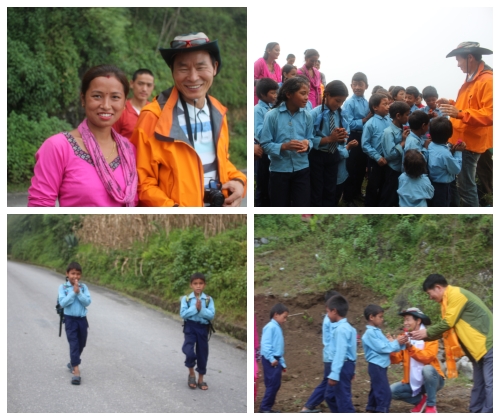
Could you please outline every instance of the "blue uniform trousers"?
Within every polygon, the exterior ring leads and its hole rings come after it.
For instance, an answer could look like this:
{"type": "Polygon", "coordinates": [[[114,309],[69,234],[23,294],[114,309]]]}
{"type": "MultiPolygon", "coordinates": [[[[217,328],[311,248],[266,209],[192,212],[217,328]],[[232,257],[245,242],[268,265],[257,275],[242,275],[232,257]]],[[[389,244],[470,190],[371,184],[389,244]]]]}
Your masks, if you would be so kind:
{"type": "Polygon", "coordinates": [[[434,188],[434,195],[432,199],[427,200],[428,207],[450,207],[452,195],[451,188],[451,183],[440,183],[431,181],[431,183],[434,188]]]}
{"type": "Polygon", "coordinates": [[[389,412],[390,405],[392,397],[392,394],[389,382],[387,376],[387,368],[383,368],[378,365],[368,362],[368,371],[371,383],[366,410],[384,413],[389,412]]]}
{"type": "Polygon", "coordinates": [[[338,167],[340,159],[340,155],[337,149],[333,154],[328,152],[312,149],[308,155],[310,171],[311,193],[311,206],[318,207],[331,207],[335,206],[335,195],[337,184],[338,167]]]}
{"type": "Polygon", "coordinates": [[[361,194],[362,183],[363,183],[366,173],[367,161],[368,160],[367,156],[362,149],[361,144],[362,130],[352,130],[347,141],[357,140],[359,144],[357,147],[352,148],[346,161],[346,168],[349,174],[349,176],[345,182],[344,202],[348,203],[361,194]]]}
{"type": "Polygon", "coordinates": [[[338,383],[334,386],[327,385],[325,395],[325,399],[332,413],[354,413],[355,411],[352,401],[351,386],[351,381],[354,375],[355,369],[355,362],[346,359],[342,367],[338,383]]]}
{"type": "Polygon", "coordinates": [[[328,376],[331,371],[331,362],[324,362],[324,374],[322,382],[317,386],[305,404],[306,408],[313,409],[317,406],[323,401],[325,400],[325,393],[327,388],[328,380],[328,376]]]}
{"type": "Polygon", "coordinates": [[[65,315],[65,329],[70,348],[70,360],[72,366],[77,366],[81,364],[81,359],[80,357],[86,344],[88,332],[88,322],[86,317],[77,317],[65,315]]]}
{"type": "Polygon", "coordinates": [[[279,362],[274,368],[271,364],[265,357],[262,357],[262,362],[264,373],[264,381],[266,389],[264,396],[261,402],[260,411],[271,411],[274,404],[277,393],[281,386],[281,380],[283,368],[279,362]]]}
{"type": "Polygon", "coordinates": [[[209,327],[207,324],[203,324],[185,319],[184,330],[184,334],[185,338],[182,350],[186,357],[185,362],[185,366],[192,369],[195,365],[197,366],[196,371],[200,374],[205,375],[208,357],[208,337],[209,327]]]}

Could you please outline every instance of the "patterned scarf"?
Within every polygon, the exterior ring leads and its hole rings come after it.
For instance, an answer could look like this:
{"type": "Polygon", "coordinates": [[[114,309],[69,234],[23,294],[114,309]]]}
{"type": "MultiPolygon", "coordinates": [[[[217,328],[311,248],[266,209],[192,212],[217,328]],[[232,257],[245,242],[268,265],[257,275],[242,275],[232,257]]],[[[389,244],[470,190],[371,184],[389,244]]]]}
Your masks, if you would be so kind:
{"type": "MultiPolygon", "coordinates": [[[[447,376],[449,379],[458,377],[455,360],[464,356],[463,350],[460,345],[454,328],[451,328],[443,334],[443,339],[445,350],[446,361],[447,371],[447,376]]],[[[446,317],[445,316],[448,302],[448,294],[449,286],[443,295],[443,298],[441,304],[441,308],[442,318],[446,317]]]]}
{"type": "Polygon", "coordinates": [[[99,177],[108,194],[116,201],[126,205],[127,207],[134,206],[134,201],[137,190],[138,177],[136,167],[136,162],[133,149],[128,140],[120,135],[112,128],[112,136],[115,140],[126,184],[125,190],[123,190],[116,180],[113,171],[106,160],[93,134],[88,127],[87,119],[84,119],[82,123],[78,126],[78,130],[83,140],[83,142],[93,162],[99,177]]]}
{"type": "Polygon", "coordinates": [[[309,71],[306,67],[305,63],[300,69],[304,76],[305,76],[309,79],[311,86],[317,89],[320,87],[321,83],[321,76],[319,72],[316,68],[312,68],[314,76],[311,78],[309,71]]]}

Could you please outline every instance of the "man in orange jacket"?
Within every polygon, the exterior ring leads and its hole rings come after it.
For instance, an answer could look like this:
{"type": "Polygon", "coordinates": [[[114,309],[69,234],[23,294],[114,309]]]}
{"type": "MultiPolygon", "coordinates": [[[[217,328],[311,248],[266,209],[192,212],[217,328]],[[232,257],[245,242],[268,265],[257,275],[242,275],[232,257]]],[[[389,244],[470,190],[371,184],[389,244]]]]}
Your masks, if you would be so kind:
{"type": "MultiPolygon", "coordinates": [[[[391,385],[392,398],[396,400],[402,400],[416,406],[409,411],[412,413],[437,413],[436,404],[436,394],[444,385],[444,376],[437,358],[438,350],[438,341],[426,342],[419,340],[413,340],[409,336],[410,340],[406,345],[406,349],[396,352],[390,354],[391,363],[396,364],[403,363],[404,373],[403,381],[391,385]]],[[[404,317],[404,328],[406,333],[422,329],[431,324],[430,320],[419,308],[410,308],[398,314],[404,317]]]]}
{"type": "Polygon", "coordinates": [[[452,204],[459,205],[460,197],[464,206],[479,206],[476,181],[475,182],[477,164],[481,155],[493,147],[493,70],[482,59],[482,55],[494,54],[491,50],[480,47],[479,43],[473,42],[463,42],[455,49],[450,52],[446,57],[456,57],[457,65],[466,75],[466,79],[459,91],[456,101],[441,98],[437,102],[444,116],[450,116],[453,127],[453,135],[449,142],[455,144],[460,140],[466,143],[466,149],[462,155],[462,169],[458,176],[458,197],[456,189],[452,190],[452,204]]]}
{"type": "Polygon", "coordinates": [[[141,206],[239,206],[246,190],[246,177],[229,160],[229,133],[226,116],[227,109],[216,99],[207,94],[215,76],[221,71],[221,58],[217,40],[211,42],[203,32],[177,35],[167,49],[160,49],[163,58],[172,71],[175,86],[159,94],[153,102],[142,109],[138,122],[130,140],[137,147],[137,167],[139,179],[139,200],[141,206]]]}

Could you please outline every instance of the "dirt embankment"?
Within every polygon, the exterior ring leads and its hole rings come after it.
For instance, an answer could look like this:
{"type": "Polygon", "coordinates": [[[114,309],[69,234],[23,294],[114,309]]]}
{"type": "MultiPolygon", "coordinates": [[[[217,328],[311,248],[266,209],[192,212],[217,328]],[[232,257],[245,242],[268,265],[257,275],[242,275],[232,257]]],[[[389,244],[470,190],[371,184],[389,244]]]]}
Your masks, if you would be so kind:
{"type": "MultiPolygon", "coordinates": [[[[288,299],[278,298],[272,295],[256,295],[255,300],[255,311],[259,336],[261,336],[263,326],[269,321],[269,311],[274,304],[280,302],[288,306],[290,316],[284,326],[287,372],[283,374],[282,386],[278,394],[274,408],[283,412],[298,412],[311,394],[315,387],[321,382],[323,371],[321,329],[325,307],[323,294],[307,294],[288,299]]],[[[349,305],[348,320],[361,336],[364,332],[366,323],[363,314],[364,308],[370,303],[381,304],[385,303],[383,299],[373,294],[371,290],[356,284],[349,285],[337,290],[347,298],[349,305]]],[[[452,413],[467,412],[471,388],[456,381],[446,381],[445,387],[437,394],[437,411],[452,413]]],[[[355,379],[352,384],[353,403],[357,412],[364,412],[370,389],[370,380],[367,369],[367,363],[364,357],[362,346],[359,344],[355,379]]],[[[403,378],[402,366],[393,365],[387,370],[390,383],[399,381],[403,378]]],[[[412,406],[401,401],[392,401],[390,412],[408,413],[412,406]]],[[[258,365],[261,373],[259,380],[257,400],[253,406],[257,413],[265,388],[262,375],[262,366],[258,365]]],[[[324,413],[330,411],[324,402],[320,407],[324,413]]]]}

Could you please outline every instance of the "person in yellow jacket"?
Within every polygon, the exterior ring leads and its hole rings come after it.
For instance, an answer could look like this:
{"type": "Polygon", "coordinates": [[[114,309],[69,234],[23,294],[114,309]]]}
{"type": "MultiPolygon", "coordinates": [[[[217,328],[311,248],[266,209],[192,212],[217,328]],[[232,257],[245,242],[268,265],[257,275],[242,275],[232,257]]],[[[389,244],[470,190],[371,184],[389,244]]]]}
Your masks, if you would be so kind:
{"type": "MultiPolygon", "coordinates": [[[[439,361],[437,357],[439,348],[437,341],[427,342],[411,339],[407,343],[405,349],[400,351],[391,353],[390,358],[392,364],[396,364],[403,363],[404,375],[402,381],[391,384],[392,399],[402,400],[415,406],[409,411],[412,413],[437,413],[436,402],[436,394],[444,385],[444,375],[441,369],[439,361]]],[[[404,317],[404,325],[405,333],[414,331],[425,330],[427,325],[431,324],[429,317],[422,312],[419,308],[410,308],[398,314],[404,317]]]]}
{"type": "Polygon", "coordinates": [[[480,298],[471,292],[459,287],[448,285],[447,281],[441,274],[430,274],[423,284],[423,290],[428,294],[429,298],[441,304],[442,320],[425,330],[420,330],[409,333],[412,339],[430,341],[436,340],[442,337],[444,342],[448,377],[455,373],[455,367],[454,358],[461,356],[461,349],[468,356],[473,365],[473,380],[474,384],[472,389],[469,410],[473,412],[493,412],[493,317],[492,313],[480,298]]]}
{"type": "Polygon", "coordinates": [[[452,201],[455,205],[459,205],[460,198],[464,206],[479,206],[476,181],[475,180],[477,164],[481,154],[493,147],[493,70],[482,59],[482,55],[494,54],[490,49],[482,48],[478,42],[463,42],[455,49],[450,52],[446,57],[456,57],[457,65],[466,75],[466,79],[459,91],[456,101],[440,98],[437,103],[444,116],[449,116],[453,126],[453,135],[449,142],[455,145],[461,140],[467,145],[462,157],[462,169],[458,176],[458,188],[459,198],[454,189],[452,201]]]}
{"type": "Polygon", "coordinates": [[[221,58],[217,40],[211,42],[203,32],[177,35],[167,49],[160,49],[163,58],[172,71],[174,86],[158,95],[152,103],[145,106],[142,110],[137,124],[130,140],[137,148],[137,168],[139,180],[139,206],[239,206],[245,194],[247,181],[245,175],[229,161],[229,134],[226,116],[227,109],[215,98],[207,94],[215,76],[221,71],[221,58]]]}

